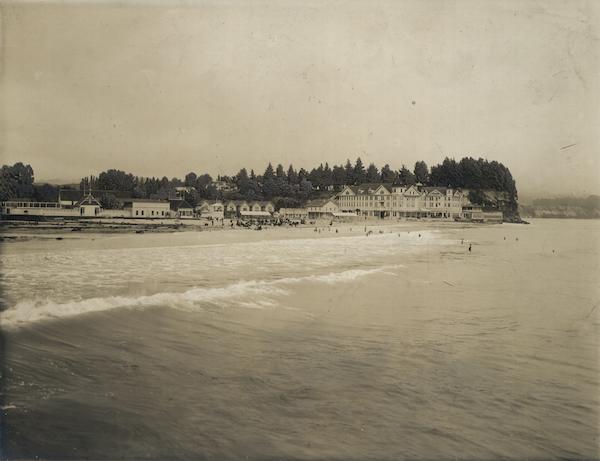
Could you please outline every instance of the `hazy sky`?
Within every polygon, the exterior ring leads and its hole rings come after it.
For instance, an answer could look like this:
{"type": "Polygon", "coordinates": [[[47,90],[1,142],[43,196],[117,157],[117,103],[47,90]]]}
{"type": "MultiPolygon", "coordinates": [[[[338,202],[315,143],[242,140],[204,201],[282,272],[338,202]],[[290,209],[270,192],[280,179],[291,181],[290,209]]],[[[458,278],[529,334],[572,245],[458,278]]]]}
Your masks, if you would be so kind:
{"type": "Polygon", "coordinates": [[[323,162],[338,163],[360,155],[365,163],[388,164],[396,168],[423,158],[429,165],[449,156],[473,155],[501,161],[511,169],[522,194],[553,193],[600,193],[600,2],[550,1],[288,1],[275,2],[231,1],[172,3],[155,2],[105,3],[92,2],[1,3],[2,24],[0,157],[2,163],[31,162],[38,179],[72,180],[113,167],[146,176],[183,176],[188,171],[231,174],[244,166],[262,171],[268,161],[307,167],[323,162]]]}

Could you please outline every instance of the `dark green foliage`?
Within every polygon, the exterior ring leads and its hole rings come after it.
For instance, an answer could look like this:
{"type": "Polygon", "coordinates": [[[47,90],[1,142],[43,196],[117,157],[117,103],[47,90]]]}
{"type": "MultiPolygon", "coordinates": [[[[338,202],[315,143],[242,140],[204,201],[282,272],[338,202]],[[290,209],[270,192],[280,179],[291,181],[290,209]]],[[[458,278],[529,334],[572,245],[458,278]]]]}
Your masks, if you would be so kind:
{"type": "Polygon", "coordinates": [[[344,167],[345,176],[344,180],[344,184],[348,185],[355,184],[355,180],[354,169],[351,164],[349,159],[348,159],[344,167]]]}
{"type": "Polygon", "coordinates": [[[59,187],[49,184],[42,184],[40,185],[33,185],[33,194],[32,198],[34,201],[45,202],[57,202],[58,198],[59,187]]]}
{"type": "Polygon", "coordinates": [[[381,178],[377,167],[372,163],[371,163],[367,169],[366,174],[366,181],[372,183],[379,182],[381,178]]]}
{"type": "Polygon", "coordinates": [[[387,163],[381,170],[381,181],[385,183],[393,183],[397,181],[398,179],[398,173],[393,171],[387,163]]]}
{"type": "MultiPolygon", "coordinates": [[[[220,176],[220,180],[230,183],[237,190],[222,192],[217,190],[209,174],[188,173],[183,180],[176,178],[150,178],[138,177],[120,170],[110,169],[101,173],[96,177],[83,178],[80,185],[82,190],[101,190],[125,193],[137,198],[172,198],[176,196],[176,187],[184,185],[190,189],[185,192],[185,199],[193,205],[204,199],[277,200],[282,204],[301,203],[309,198],[341,190],[344,185],[353,185],[368,182],[380,182],[410,185],[420,182],[425,185],[468,189],[473,203],[482,204],[494,201],[484,193],[491,190],[500,193],[503,209],[516,213],[518,208],[516,184],[509,170],[499,162],[465,157],[458,162],[446,157],[442,163],[428,168],[424,161],[416,161],[413,174],[404,164],[398,171],[393,170],[386,164],[380,170],[372,162],[366,170],[361,158],[357,158],[353,166],[349,159],[343,164],[332,166],[325,162],[307,172],[303,167],[296,171],[291,164],[286,170],[280,163],[275,169],[270,162],[262,175],[256,175],[253,170],[248,171],[243,167],[234,177],[220,176]]],[[[12,166],[3,166],[1,172],[0,199],[5,200],[13,198],[28,197],[52,201],[56,199],[56,187],[45,185],[33,187],[33,169],[29,166],[18,163],[12,166]]],[[[108,205],[114,205],[110,196],[102,200],[108,205]]]]}
{"type": "Polygon", "coordinates": [[[277,211],[281,208],[296,208],[302,206],[302,202],[298,199],[289,197],[278,197],[273,200],[274,207],[277,211]]]}
{"type": "Polygon", "coordinates": [[[353,171],[352,184],[361,184],[367,182],[367,177],[366,172],[364,166],[360,157],[358,157],[355,164],[353,171]]]}
{"type": "Polygon", "coordinates": [[[471,157],[466,157],[457,162],[453,159],[445,158],[442,164],[432,166],[429,181],[430,185],[470,189],[503,191],[516,195],[516,185],[509,170],[503,165],[495,161],[489,162],[487,160],[480,158],[476,160],[471,157]]]}
{"type": "Polygon", "coordinates": [[[127,173],[123,171],[114,169],[110,169],[99,174],[97,182],[96,188],[100,190],[113,190],[133,192],[136,185],[135,177],[131,173],[127,173]]]}
{"type": "Polygon", "coordinates": [[[287,180],[290,185],[298,184],[299,181],[297,172],[294,169],[292,165],[290,165],[288,169],[287,176],[287,180]]]}
{"type": "Polygon", "coordinates": [[[120,207],[120,204],[114,194],[110,193],[104,193],[99,197],[99,201],[102,207],[102,208],[109,209],[116,209],[120,207]]]}
{"type": "Polygon", "coordinates": [[[197,179],[197,175],[193,172],[189,172],[185,177],[184,182],[185,186],[195,186],[196,184],[197,179]]]}
{"type": "Polygon", "coordinates": [[[33,170],[31,166],[18,162],[12,166],[4,165],[0,171],[0,201],[10,200],[16,198],[28,198],[32,197],[34,190],[33,184],[34,178],[33,170]]]}
{"type": "Polygon", "coordinates": [[[285,174],[283,166],[280,164],[278,164],[275,173],[277,178],[282,179],[285,177],[285,174]]]}
{"type": "Polygon", "coordinates": [[[332,183],[335,187],[340,188],[347,183],[346,180],[346,171],[343,166],[339,166],[335,165],[332,170],[332,183]]]}
{"type": "Polygon", "coordinates": [[[431,168],[430,185],[467,189],[471,191],[469,195],[471,202],[492,208],[482,191],[488,190],[506,193],[506,198],[501,205],[496,204],[496,208],[502,208],[506,216],[518,216],[518,198],[516,184],[508,168],[499,162],[486,160],[482,158],[476,159],[469,157],[464,157],[458,163],[453,159],[445,158],[442,163],[431,168]]]}
{"type": "Polygon", "coordinates": [[[416,161],[414,168],[414,175],[417,182],[425,185],[429,183],[429,170],[426,163],[423,161],[416,161]]]}
{"type": "Polygon", "coordinates": [[[398,182],[402,185],[414,185],[416,182],[416,178],[414,174],[409,170],[407,169],[405,165],[402,165],[401,169],[399,170],[398,177],[398,182]]]}

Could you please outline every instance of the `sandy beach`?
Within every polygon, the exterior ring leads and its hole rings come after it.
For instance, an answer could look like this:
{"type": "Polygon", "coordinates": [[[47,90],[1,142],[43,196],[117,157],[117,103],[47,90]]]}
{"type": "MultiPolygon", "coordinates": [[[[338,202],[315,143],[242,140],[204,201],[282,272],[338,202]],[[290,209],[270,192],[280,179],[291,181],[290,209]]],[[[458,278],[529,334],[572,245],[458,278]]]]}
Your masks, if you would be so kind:
{"type": "Polygon", "coordinates": [[[458,223],[447,221],[432,221],[420,220],[404,221],[371,219],[352,222],[339,222],[323,219],[293,226],[286,224],[280,226],[272,225],[262,225],[260,231],[254,226],[249,228],[230,225],[227,219],[224,225],[212,225],[209,221],[203,220],[186,221],[177,224],[171,221],[153,222],[120,225],[105,223],[101,224],[93,223],[86,226],[75,223],[67,225],[43,225],[19,224],[0,227],[0,240],[3,244],[2,251],[10,253],[35,251],[44,247],[48,241],[55,240],[60,247],[68,249],[85,248],[103,248],[108,241],[111,245],[125,245],[135,247],[152,245],[158,242],[167,242],[167,245],[235,243],[306,238],[328,238],[346,236],[356,236],[398,232],[417,232],[421,230],[436,230],[487,227],[481,224],[458,223]],[[154,234],[166,234],[172,237],[158,237],[154,234]],[[72,231],[73,227],[82,229],[79,231],[72,231]]]}

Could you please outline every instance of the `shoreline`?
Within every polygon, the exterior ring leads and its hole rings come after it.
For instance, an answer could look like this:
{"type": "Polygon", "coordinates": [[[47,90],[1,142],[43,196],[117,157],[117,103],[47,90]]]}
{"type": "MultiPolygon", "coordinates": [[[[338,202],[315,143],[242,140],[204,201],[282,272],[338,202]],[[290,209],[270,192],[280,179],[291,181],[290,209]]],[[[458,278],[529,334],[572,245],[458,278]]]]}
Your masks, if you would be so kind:
{"type": "Polygon", "coordinates": [[[277,241],[301,239],[331,239],[349,237],[363,237],[367,234],[375,236],[380,234],[447,231],[454,232],[461,229],[492,228],[499,225],[445,222],[405,221],[371,221],[356,223],[339,222],[329,226],[329,221],[320,221],[318,225],[288,226],[263,226],[261,230],[238,227],[217,227],[204,229],[186,228],[138,233],[131,229],[114,232],[100,231],[72,232],[58,229],[51,232],[44,232],[41,228],[33,231],[26,229],[12,229],[9,233],[5,230],[0,233],[0,253],[4,255],[43,252],[53,248],[63,251],[121,248],[145,248],[208,245],[228,245],[240,243],[250,243],[264,241],[277,241]]]}
{"type": "Polygon", "coordinates": [[[63,234],[124,234],[202,232],[219,232],[237,230],[299,229],[318,229],[354,227],[358,228],[363,227],[370,228],[398,226],[449,227],[463,227],[496,225],[500,223],[473,223],[465,221],[445,221],[430,219],[389,220],[381,219],[373,219],[349,221],[335,221],[320,218],[309,221],[303,224],[264,224],[247,226],[237,226],[235,219],[223,224],[214,224],[210,221],[204,220],[168,221],[142,220],[131,222],[126,222],[122,220],[107,222],[92,221],[44,222],[19,221],[5,222],[0,222],[0,241],[9,241],[15,238],[14,233],[20,236],[38,236],[42,235],[57,236],[63,234]]]}

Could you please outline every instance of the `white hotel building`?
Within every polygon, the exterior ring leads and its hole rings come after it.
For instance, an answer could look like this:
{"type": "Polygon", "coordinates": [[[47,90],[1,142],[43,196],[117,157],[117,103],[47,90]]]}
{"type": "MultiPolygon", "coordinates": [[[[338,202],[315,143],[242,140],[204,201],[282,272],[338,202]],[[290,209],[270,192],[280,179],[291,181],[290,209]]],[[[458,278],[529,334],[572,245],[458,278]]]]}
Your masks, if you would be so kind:
{"type": "Polygon", "coordinates": [[[462,206],[466,199],[461,190],[441,187],[405,186],[378,183],[371,183],[355,186],[346,186],[338,195],[339,207],[342,212],[355,212],[359,215],[383,218],[422,217],[446,219],[460,218],[462,214],[462,206]]]}

